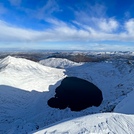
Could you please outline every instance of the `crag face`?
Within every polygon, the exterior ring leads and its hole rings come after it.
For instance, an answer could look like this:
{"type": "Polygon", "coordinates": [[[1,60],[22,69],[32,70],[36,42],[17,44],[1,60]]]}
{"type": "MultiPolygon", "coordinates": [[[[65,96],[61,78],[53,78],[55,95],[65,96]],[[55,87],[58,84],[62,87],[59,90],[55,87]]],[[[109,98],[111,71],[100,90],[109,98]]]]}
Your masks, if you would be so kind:
{"type": "Polygon", "coordinates": [[[101,103],[103,99],[101,90],[93,84],[85,80],[79,78],[73,77],[67,77],[62,81],[60,86],[56,88],[55,93],[56,91],[55,97],[52,98],[48,100],[48,105],[53,108],[55,108],[64,109],[68,107],[73,111],[80,111],[89,107],[94,106],[99,106],[101,103]]]}

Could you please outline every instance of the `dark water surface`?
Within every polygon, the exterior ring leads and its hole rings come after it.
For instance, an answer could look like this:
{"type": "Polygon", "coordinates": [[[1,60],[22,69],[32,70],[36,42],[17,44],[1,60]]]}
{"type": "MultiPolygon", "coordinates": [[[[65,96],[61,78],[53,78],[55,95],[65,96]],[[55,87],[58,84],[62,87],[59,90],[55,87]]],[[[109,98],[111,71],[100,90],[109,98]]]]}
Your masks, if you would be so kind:
{"type": "Polygon", "coordinates": [[[64,109],[68,107],[73,111],[80,111],[89,107],[94,106],[99,106],[101,103],[103,99],[102,93],[100,89],[94,85],[94,84],[87,81],[86,80],[75,77],[67,77],[63,79],[60,86],[58,86],[55,90],[56,93],[54,97],[48,100],[48,105],[53,108],[55,108],[64,109]]]}

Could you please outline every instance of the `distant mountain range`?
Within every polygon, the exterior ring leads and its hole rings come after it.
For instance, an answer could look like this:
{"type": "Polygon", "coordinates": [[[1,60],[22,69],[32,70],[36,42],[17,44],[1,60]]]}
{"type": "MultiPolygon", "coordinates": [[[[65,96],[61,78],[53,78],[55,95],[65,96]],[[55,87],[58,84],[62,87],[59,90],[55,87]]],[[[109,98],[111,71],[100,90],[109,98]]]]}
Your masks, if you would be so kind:
{"type": "Polygon", "coordinates": [[[76,62],[98,62],[108,60],[123,59],[121,58],[128,60],[133,60],[134,58],[134,52],[126,51],[122,52],[124,51],[105,52],[93,51],[70,51],[68,50],[64,51],[60,50],[60,51],[55,50],[51,51],[45,50],[26,50],[28,51],[24,50],[26,51],[0,51],[0,59],[7,57],[9,55],[18,58],[23,58],[38,62],[41,60],[43,60],[49,58],[58,58],[67,59],[76,62]]]}

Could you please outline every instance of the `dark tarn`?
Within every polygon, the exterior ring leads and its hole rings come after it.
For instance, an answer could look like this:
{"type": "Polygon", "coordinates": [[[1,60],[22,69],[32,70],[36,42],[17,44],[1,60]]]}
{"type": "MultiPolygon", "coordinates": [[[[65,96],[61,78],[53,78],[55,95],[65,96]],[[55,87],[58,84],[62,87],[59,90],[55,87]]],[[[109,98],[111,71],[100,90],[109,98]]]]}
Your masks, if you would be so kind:
{"type": "Polygon", "coordinates": [[[52,98],[48,100],[48,105],[53,108],[55,108],[64,109],[68,107],[73,111],[80,111],[89,107],[94,106],[99,106],[101,103],[103,99],[102,93],[100,89],[94,85],[94,84],[87,81],[86,80],[75,77],[67,77],[63,79],[60,86],[56,88],[55,93],[56,91],[55,97],[52,98]]]}

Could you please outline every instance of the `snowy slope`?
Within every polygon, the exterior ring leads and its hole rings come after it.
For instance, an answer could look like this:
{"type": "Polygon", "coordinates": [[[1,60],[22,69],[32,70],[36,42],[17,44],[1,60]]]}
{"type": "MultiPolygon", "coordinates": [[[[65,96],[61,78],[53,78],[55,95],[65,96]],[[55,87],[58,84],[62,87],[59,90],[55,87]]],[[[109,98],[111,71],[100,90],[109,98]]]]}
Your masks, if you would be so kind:
{"type": "Polygon", "coordinates": [[[119,104],[115,107],[114,112],[122,113],[129,114],[134,114],[134,105],[133,107],[134,101],[134,91],[133,91],[128,94],[127,95],[119,104]]]}
{"type": "Polygon", "coordinates": [[[30,91],[34,90],[39,91],[48,91],[50,85],[53,85],[58,81],[64,77],[64,70],[51,68],[50,67],[46,67],[35,62],[28,60],[20,58],[16,58],[9,56],[0,61],[0,85],[7,85],[19,88],[30,91]]]}
{"type": "Polygon", "coordinates": [[[76,66],[79,66],[83,64],[84,63],[77,63],[66,59],[60,58],[50,58],[46,59],[39,61],[40,64],[51,67],[58,68],[68,68],[76,66]]]}
{"type": "Polygon", "coordinates": [[[63,122],[58,124],[44,129],[34,133],[35,134],[133,134],[134,132],[134,115],[127,115],[112,113],[107,113],[103,114],[98,114],[90,115],[82,117],[81,117],[67,121],[63,122]]]}
{"type": "Polygon", "coordinates": [[[126,97],[129,92],[133,90],[134,86],[134,69],[133,65],[129,65],[123,62],[111,62],[107,63],[103,62],[97,63],[89,63],[83,64],[79,66],[72,66],[71,68],[61,69],[57,69],[49,67],[44,66],[34,62],[25,59],[19,58],[15,58],[10,56],[0,61],[0,120],[0,133],[7,133],[11,134],[26,133],[62,120],[69,118],[73,118],[81,116],[90,114],[103,112],[112,111],[116,105],[122,102],[126,97]],[[50,108],[47,104],[47,100],[53,96],[54,96],[55,89],[60,83],[60,81],[66,76],[76,76],[87,80],[94,83],[96,85],[102,90],[104,100],[103,100],[102,104],[98,107],[91,107],[79,112],[73,112],[69,109],[61,110],[50,108]]]}

